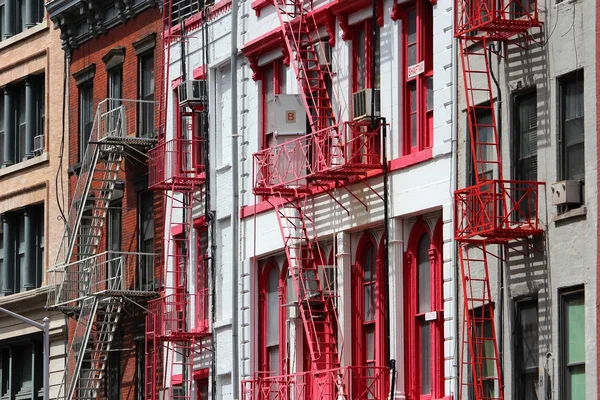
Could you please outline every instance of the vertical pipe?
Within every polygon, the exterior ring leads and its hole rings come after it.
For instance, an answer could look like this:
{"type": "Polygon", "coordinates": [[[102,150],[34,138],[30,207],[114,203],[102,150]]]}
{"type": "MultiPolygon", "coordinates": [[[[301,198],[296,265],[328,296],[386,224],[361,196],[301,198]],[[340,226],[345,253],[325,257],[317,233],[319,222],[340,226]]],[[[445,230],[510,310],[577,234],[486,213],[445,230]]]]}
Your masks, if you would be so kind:
{"type": "Polygon", "coordinates": [[[50,357],[49,352],[49,323],[50,321],[48,317],[44,317],[43,320],[43,400],[49,400],[49,361],[50,357]]]}
{"type": "Polygon", "coordinates": [[[238,251],[239,241],[239,184],[238,179],[239,175],[238,154],[238,123],[237,118],[238,114],[237,105],[237,55],[238,51],[237,44],[238,0],[233,0],[231,11],[231,104],[232,125],[231,128],[232,152],[232,178],[233,206],[231,223],[232,229],[232,259],[233,263],[232,274],[232,341],[232,396],[233,400],[239,399],[239,390],[240,386],[239,377],[239,361],[238,322],[238,291],[239,257],[238,251]]]}
{"type": "MultiPolygon", "coordinates": [[[[458,54],[459,48],[458,43],[458,39],[453,37],[452,42],[452,105],[451,145],[451,169],[452,177],[450,182],[452,193],[458,188],[458,180],[457,176],[458,166],[458,141],[457,137],[458,129],[457,125],[458,121],[458,109],[457,105],[458,97],[458,89],[457,85],[458,81],[458,54]]],[[[452,373],[453,379],[452,390],[455,398],[459,397],[460,378],[458,372],[460,370],[459,349],[459,344],[462,339],[458,337],[459,329],[459,285],[458,281],[460,272],[458,266],[457,259],[459,248],[456,240],[452,240],[452,261],[457,266],[454,269],[455,276],[453,278],[454,288],[454,314],[456,331],[452,332],[455,338],[454,352],[453,356],[455,372],[452,373]]],[[[454,198],[452,195],[452,211],[454,214],[454,198]]],[[[454,220],[455,215],[451,216],[454,220]]]]}

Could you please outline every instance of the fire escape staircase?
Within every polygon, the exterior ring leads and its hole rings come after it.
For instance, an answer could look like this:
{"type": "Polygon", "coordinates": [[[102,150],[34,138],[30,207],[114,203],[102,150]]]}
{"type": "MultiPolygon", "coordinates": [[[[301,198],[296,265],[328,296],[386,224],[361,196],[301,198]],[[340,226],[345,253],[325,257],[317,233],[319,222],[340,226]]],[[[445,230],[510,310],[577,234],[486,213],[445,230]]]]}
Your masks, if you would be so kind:
{"type": "MultiPolygon", "coordinates": [[[[101,266],[106,268],[106,262],[102,262],[97,253],[106,222],[109,205],[113,197],[118,176],[124,156],[123,146],[115,143],[123,126],[119,113],[103,113],[99,107],[94,120],[90,138],[81,167],[55,269],[62,270],[62,280],[54,290],[54,294],[49,297],[49,308],[54,308],[75,316],[77,320],[73,339],[70,344],[67,356],[67,366],[59,390],[58,399],[70,400],[75,397],[85,400],[95,400],[104,374],[107,359],[120,317],[123,299],[119,297],[100,297],[95,295],[94,290],[96,270],[101,266]],[[113,138],[110,144],[102,140],[106,138],[113,138]],[[77,266],[75,271],[68,269],[77,266]]],[[[122,259],[115,261],[123,268],[122,259]]]]}
{"type": "MultiPolygon", "coordinates": [[[[308,344],[312,362],[311,371],[340,368],[336,336],[337,328],[337,318],[330,299],[325,298],[319,276],[314,251],[318,244],[314,222],[308,215],[307,197],[284,197],[278,193],[279,201],[275,208],[290,271],[298,297],[299,312],[302,318],[306,340],[308,344]]],[[[318,61],[319,57],[315,44],[319,39],[317,25],[312,16],[312,3],[301,0],[274,0],[284,39],[298,83],[313,136],[326,135],[329,141],[341,141],[340,133],[326,85],[326,72],[321,68],[318,61]]]]}
{"type": "Polygon", "coordinates": [[[322,262],[316,258],[314,254],[320,254],[313,219],[304,213],[306,198],[302,199],[293,199],[275,207],[284,241],[284,246],[289,265],[288,267],[298,296],[298,307],[305,329],[306,341],[308,345],[312,362],[312,371],[334,369],[340,367],[336,337],[337,321],[332,299],[324,295],[317,268],[322,262]]]}
{"type": "Polygon", "coordinates": [[[492,294],[489,278],[489,257],[497,257],[489,245],[507,246],[514,241],[544,234],[538,223],[538,195],[543,183],[504,180],[502,176],[501,152],[497,127],[489,61],[490,49],[487,44],[497,41],[519,44],[511,38],[518,35],[527,39],[530,28],[542,26],[537,17],[537,5],[534,0],[531,9],[524,7],[519,0],[502,0],[492,3],[485,0],[456,0],[454,8],[455,14],[455,36],[459,39],[462,70],[471,147],[476,185],[455,191],[455,238],[459,244],[459,257],[464,305],[461,372],[462,380],[461,387],[463,391],[470,392],[476,400],[504,399],[501,365],[496,335],[492,294]],[[492,171],[499,178],[495,179],[485,174],[492,171]],[[492,117],[484,119],[480,116],[484,114],[492,117]]]}

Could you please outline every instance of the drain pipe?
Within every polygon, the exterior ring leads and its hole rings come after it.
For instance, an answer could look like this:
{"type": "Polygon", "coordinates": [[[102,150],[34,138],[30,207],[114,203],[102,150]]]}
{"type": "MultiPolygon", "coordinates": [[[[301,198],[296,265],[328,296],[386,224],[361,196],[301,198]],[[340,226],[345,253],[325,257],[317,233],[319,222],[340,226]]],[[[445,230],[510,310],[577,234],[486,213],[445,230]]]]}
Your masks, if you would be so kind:
{"type": "Polygon", "coordinates": [[[233,261],[232,282],[233,295],[232,304],[232,396],[233,400],[238,400],[240,388],[239,369],[239,344],[238,323],[239,318],[238,311],[239,295],[238,291],[239,265],[239,213],[240,203],[239,194],[238,135],[237,74],[237,57],[238,51],[237,42],[238,28],[237,30],[238,16],[238,0],[233,0],[231,10],[231,108],[232,122],[231,129],[232,151],[232,178],[233,206],[231,218],[232,234],[232,259],[233,261]]]}
{"type": "MultiPolygon", "coordinates": [[[[503,315],[504,309],[504,251],[504,245],[499,245],[497,265],[498,265],[498,312],[497,323],[498,353],[500,368],[500,376],[503,387],[502,389],[504,392],[504,371],[503,352],[504,348],[503,339],[504,317],[503,315]]],[[[489,56],[489,61],[490,74],[496,88],[497,95],[496,108],[497,112],[496,117],[497,123],[498,145],[499,149],[501,149],[502,115],[502,94],[499,83],[494,73],[491,61],[492,61],[492,54],[498,51],[493,43],[488,46],[489,56]]],[[[503,172],[499,170],[499,175],[503,177],[503,172]]],[[[498,155],[501,159],[501,154],[498,155]]]]}
{"type": "MultiPolygon", "coordinates": [[[[458,179],[457,175],[458,167],[458,129],[457,125],[458,121],[459,111],[457,104],[458,98],[457,88],[458,78],[458,39],[453,36],[452,43],[452,52],[453,56],[452,67],[452,115],[451,138],[451,201],[453,206],[452,211],[455,207],[454,198],[454,190],[458,189],[458,179]]],[[[452,255],[452,261],[455,266],[454,289],[454,311],[456,331],[452,332],[457,340],[455,341],[453,358],[454,362],[455,373],[452,374],[453,378],[452,388],[455,400],[459,398],[460,377],[459,344],[458,336],[459,330],[459,280],[460,273],[458,259],[458,242],[453,238],[452,243],[453,252],[452,255]]],[[[453,223],[455,223],[454,219],[456,215],[453,215],[453,223]]]]}

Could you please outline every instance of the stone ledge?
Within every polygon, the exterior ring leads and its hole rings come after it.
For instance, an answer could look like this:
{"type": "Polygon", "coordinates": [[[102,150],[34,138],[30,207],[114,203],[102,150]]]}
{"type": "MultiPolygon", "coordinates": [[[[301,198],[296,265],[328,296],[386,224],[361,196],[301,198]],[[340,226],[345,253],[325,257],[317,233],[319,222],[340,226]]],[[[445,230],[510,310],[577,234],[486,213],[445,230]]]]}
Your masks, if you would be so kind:
{"type": "Polygon", "coordinates": [[[14,164],[10,166],[0,169],[0,178],[2,178],[12,174],[16,172],[19,172],[25,169],[33,167],[48,161],[48,153],[44,152],[39,156],[34,157],[28,160],[14,164]]]}

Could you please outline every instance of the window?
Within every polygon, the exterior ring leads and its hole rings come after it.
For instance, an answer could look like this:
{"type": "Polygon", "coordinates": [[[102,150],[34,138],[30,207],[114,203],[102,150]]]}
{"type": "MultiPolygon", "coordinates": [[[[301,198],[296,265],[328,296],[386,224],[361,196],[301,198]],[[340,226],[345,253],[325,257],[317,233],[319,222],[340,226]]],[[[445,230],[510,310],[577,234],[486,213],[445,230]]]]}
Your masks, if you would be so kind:
{"type": "Polygon", "coordinates": [[[416,398],[426,399],[443,397],[443,367],[443,320],[442,313],[443,309],[442,290],[442,237],[441,233],[442,223],[439,219],[432,237],[427,222],[419,218],[411,230],[406,257],[405,285],[408,300],[406,304],[407,312],[406,342],[407,354],[407,364],[406,375],[409,391],[416,394],[416,398]]]}
{"type": "Polygon", "coordinates": [[[41,335],[36,334],[2,342],[0,349],[0,391],[3,399],[8,400],[31,399],[38,398],[38,394],[42,389],[42,340],[41,335]]]}
{"type": "Polygon", "coordinates": [[[34,156],[34,137],[44,133],[44,121],[45,117],[44,106],[44,74],[37,76],[28,76],[25,81],[5,86],[0,104],[0,145],[2,166],[7,166],[24,161],[34,156]],[[26,113],[29,108],[31,114],[26,113]]]}
{"type": "MultiPolygon", "coordinates": [[[[476,359],[480,360],[481,366],[478,365],[478,378],[482,387],[484,398],[496,398],[496,384],[497,380],[496,375],[496,358],[494,342],[492,339],[494,336],[491,311],[491,306],[487,306],[471,310],[469,310],[473,319],[477,320],[477,323],[473,324],[470,329],[473,340],[477,344],[473,346],[476,359]]],[[[473,378],[473,361],[471,361],[471,355],[469,352],[469,368],[468,375],[470,384],[469,385],[470,392],[469,399],[473,400],[476,398],[473,391],[475,387],[472,382],[473,378]]]]}
{"type": "Polygon", "coordinates": [[[366,20],[354,26],[353,27],[351,63],[352,65],[352,89],[354,93],[364,89],[371,88],[373,75],[375,78],[375,88],[380,88],[380,81],[379,38],[373,40],[372,29],[372,25],[370,20],[366,20]],[[373,45],[375,45],[376,58],[373,61],[373,45]]]}
{"type": "Polygon", "coordinates": [[[275,144],[274,133],[275,128],[274,115],[274,105],[275,95],[281,94],[285,94],[286,76],[286,69],[284,65],[281,61],[276,61],[263,68],[262,83],[262,106],[263,114],[262,118],[263,134],[262,148],[268,148],[275,144]]]}
{"type": "Polygon", "coordinates": [[[44,0],[2,0],[0,3],[0,40],[7,39],[32,27],[43,21],[44,15],[44,0]],[[11,15],[7,14],[7,10],[11,10],[11,15]]]}
{"type": "Polygon", "coordinates": [[[108,354],[106,370],[107,368],[107,379],[104,381],[106,386],[105,387],[106,396],[107,400],[121,400],[121,380],[122,376],[121,365],[121,351],[118,349],[122,347],[122,335],[120,330],[115,331],[112,347],[108,354]]]}
{"type": "Polygon", "coordinates": [[[122,94],[122,73],[123,71],[121,66],[112,68],[108,72],[108,98],[113,100],[110,103],[110,109],[118,108],[121,104],[122,94]]]}
{"type": "Polygon", "coordinates": [[[431,2],[427,0],[418,0],[405,8],[402,37],[403,43],[403,55],[404,63],[401,82],[404,82],[404,105],[403,116],[404,120],[403,149],[403,154],[407,155],[431,147],[433,132],[433,15],[431,2]]]}
{"type": "Polygon", "coordinates": [[[197,317],[196,326],[196,330],[205,331],[208,329],[209,313],[209,273],[208,246],[208,230],[207,225],[203,224],[196,228],[197,252],[197,296],[199,297],[196,303],[199,308],[195,313],[197,317]]]}
{"type": "Polygon", "coordinates": [[[583,182],[585,178],[584,132],[584,91],[583,72],[581,70],[567,76],[560,78],[559,85],[559,94],[560,98],[559,111],[560,119],[559,136],[560,156],[559,165],[561,170],[559,174],[562,180],[578,180],[583,182]]]}
{"type": "Polygon", "coordinates": [[[269,260],[261,268],[261,274],[259,284],[259,316],[260,326],[259,339],[260,343],[259,348],[259,370],[270,375],[277,375],[284,374],[287,369],[285,362],[286,333],[285,323],[287,315],[287,309],[283,306],[287,295],[286,278],[288,269],[284,267],[282,272],[274,260],[269,260]]]}
{"type": "Polygon", "coordinates": [[[476,151],[478,164],[477,175],[474,171],[474,160],[472,156],[472,138],[470,133],[468,133],[467,150],[468,155],[467,159],[468,173],[468,185],[475,185],[477,182],[477,176],[479,176],[480,181],[493,179],[494,169],[494,160],[496,160],[494,130],[491,109],[487,106],[480,106],[475,108],[475,114],[473,124],[477,126],[472,129],[477,131],[472,133],[479,136],[478,141],[478,145],[476,151]]]}
{"type": "Polygon", "coordinates": [[[207,400],[209,399],[208,395],[209,391],[208,388],[209,386],[208,377],[203,377],[205,378],[200,378],[196,379],[196,386],[197,400],[207,400]]]}
{"type": "Polygon", "coordinates": [[[514,119],[515,123],[513,144],[514,164],[514,177],[516,180],[529,181],[537,181],[537,102],[536,91],[529,92],[515,97],[514,107],[514,119]]]}
{"type": "Polygon", "coordinates": [[[2,245],[3,254],[2,265],[2,295],[9,295],[33,289],[40,287],[42,281],[44,252],[44,225],[43,206],[29,206],[22,210],[3,214],[2,245]]]}
{"type": "Polygon", "coordinates": [[[79,86],[79,160],[82,161],[84,160],[93,124],[93,81],[89,80],[79,86]]]}
{"type": "Polygon", "coordinates": [[[139,92],[139,98],[143,101],[140,105],[139,112],[139,120],[138,124],[140,136],[147,138],[155,136],[155,113],[154,94],[155,90],[154,65],[154,52],[150,52],[144,54],[139,57],[139,80],[138,84],[139,92]]]}
{"type": "Polygon", "coordinates": [[[122,275],[122,271],[119,271],[120,258],[122,249],[122,204],[121,200],[111,202],[108,212],[108,221],[107,232],[108,236],[107,245],[108,257],[110,261],[108,264],[107,278],[108,278],[109,289],[120,290],[120,279],[119,275],[122,275]]]}
{"type": "Polygon", "coordinates": [[[138,212],[139,236],[138,242],[139,252],[142,253],[139,265],[138,277],[140,290],[152,290],[154,281],[154,201],[153,192],[145,191],[140,193],[138,199],[139,203],[138,212]]]}
{"type": "Polygon", "coordinates": [[[515,398],[523,400],[538,400],[539,385],[538,380],[539,348],[539,338],[538,305],[537,299],[518,301],[515,304],[515,329],[516,333],[514,346],[515,364],[515,398]]]}
{"type": "MultiPolygon", "coordinates": [[[[377,243],[372,233],[366,231],[360,239],[357,249],[356,261],[352,278],[353,295],[352,310],[355,322],[353,327],[354,335],[354,341],[352,351],[353,365],[361,367],[380,367],[385,365],[384,356],[385,352],[383,335],[385,318],[381,305],[385,296],[385,290],[380,262],[377,253],[377,243]]],[[[353,383],[354,396],[358,398],[379,398],[377,393],[381,393],[383,381],[373,382],[356,379],[353,383]],[[373,387],[368,389],[369,384],[373,387]]],[[[376,374],[375,370],[366,370],[365,375],[376,374]]]]}
{"type": "MultiPolygon", "coordinates": [[[[517,18],[524,16],[527,16],[534,12],[535,2],[534,0],[521,0],[512,3],[512,12],[514,13],[514,17],[517,18]]],[[[561,0],[556,1],[560,2],[561,0]]]]}
{"type": "Polygon", "coordinates": [[[562,291],[560,296],[561,308],[561,330],[560,334],[561,354],[561,363],[562,385],[563,391],[562,398],[566,400],[582,400],[586,398],[585,359],[586,354],[585,341],[585,301],[583,288],[567,290],[562,291]]]}

